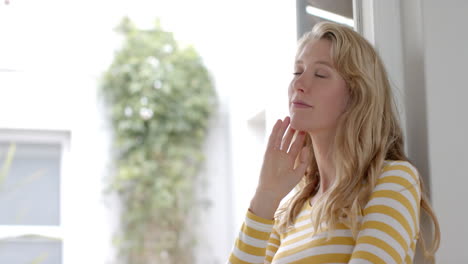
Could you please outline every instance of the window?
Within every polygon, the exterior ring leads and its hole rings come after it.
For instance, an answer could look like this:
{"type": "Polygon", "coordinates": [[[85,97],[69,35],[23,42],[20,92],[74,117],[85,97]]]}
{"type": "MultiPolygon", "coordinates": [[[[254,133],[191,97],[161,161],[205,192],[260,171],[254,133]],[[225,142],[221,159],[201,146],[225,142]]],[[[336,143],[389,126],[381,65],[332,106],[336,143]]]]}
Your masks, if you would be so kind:
{"type": "Polygon", "coordinates": [[[297,33],[299,38],[306,32],[312,29],[315,24],[322,21],[331,21],[347,25],[353,28],[356,27],[354,19],[353,10],[354,10],[353,5],[361,3],[360,1],[346,0],[297,0],[297,33]]]}
{"type": "Polygon", "coordinates": [[[67,155],[69,146],[69,136],[67,132],[55,131],[33,131],[6,129],[0,129],[0,248],[0,263],[30,263],[53,264],[62,263],[62,250],[65,239],[61,219],[63,204],[62,182],[65,170],[65,159],[67,155]]]}

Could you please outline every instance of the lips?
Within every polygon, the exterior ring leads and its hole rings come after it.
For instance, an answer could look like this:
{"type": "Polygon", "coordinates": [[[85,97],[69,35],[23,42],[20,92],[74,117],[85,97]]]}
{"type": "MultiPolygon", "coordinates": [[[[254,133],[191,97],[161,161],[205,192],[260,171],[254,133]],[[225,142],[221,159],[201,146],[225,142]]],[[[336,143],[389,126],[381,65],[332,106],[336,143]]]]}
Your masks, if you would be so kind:
{"type": "Polygon", "coordinates": [[[312,107],[311,105],[302,100],[295,100],[294,99],[293,104],[301,105],[305,106],[312,107]]]}

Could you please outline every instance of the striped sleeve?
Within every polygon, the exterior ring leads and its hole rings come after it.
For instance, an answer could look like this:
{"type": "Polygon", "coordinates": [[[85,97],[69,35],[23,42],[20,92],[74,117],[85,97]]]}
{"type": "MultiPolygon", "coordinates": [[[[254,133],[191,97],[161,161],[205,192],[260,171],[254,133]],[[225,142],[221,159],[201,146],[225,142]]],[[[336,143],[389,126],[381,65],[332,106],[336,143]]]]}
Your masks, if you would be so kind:
{"type": "Polygon", "coordinates": [[[351,257],[350,264],[371,263],[412,263],[412,259],[414,255],[415,244],[417,240],[419,232],[419,219],[421,192],[418,172],[412,164],[406,161],[395,161],[384,167],[376,186],[372,193],[369,201],[364,210],[361,228],[358,234],[356,244],[351,257]]]}
{"type": "Polygon", "coordinates": [[[246,216],[229,258],[226,264],[259,264],[270,263],[280,244],[279,234],[274,227],[275,221],[258,216],[251,211],[247,210],[246,216]]]}

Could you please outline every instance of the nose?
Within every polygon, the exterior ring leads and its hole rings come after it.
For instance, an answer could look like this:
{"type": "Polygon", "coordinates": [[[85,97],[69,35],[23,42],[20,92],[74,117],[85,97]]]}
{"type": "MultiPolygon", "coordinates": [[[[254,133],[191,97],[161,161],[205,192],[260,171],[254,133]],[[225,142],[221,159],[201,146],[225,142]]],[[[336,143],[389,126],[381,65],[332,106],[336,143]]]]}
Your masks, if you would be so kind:
{"type": "Polygon", "coordinates": [[[302,82],[303,81],[297,80],[296,79],[293,83],[293,90],[296,90],[298,93],[299,91],[303,93],[305,92],[302,82]]]}
{"type": "Polygon", "coordinates": [[[303,93],[304,93],[304,89],[301,88],[303,87],[298,86],[298,88],[296,88],[296,90],[301,91],[303,93]]]}

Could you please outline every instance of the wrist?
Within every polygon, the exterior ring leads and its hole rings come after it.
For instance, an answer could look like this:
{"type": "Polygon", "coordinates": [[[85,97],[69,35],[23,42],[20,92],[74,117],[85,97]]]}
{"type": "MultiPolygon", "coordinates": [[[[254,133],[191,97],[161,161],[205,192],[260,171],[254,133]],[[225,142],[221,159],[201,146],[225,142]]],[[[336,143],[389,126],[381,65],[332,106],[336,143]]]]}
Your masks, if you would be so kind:
{"type": "Polygon", "coordinates": [[[254,199],[253,197],[250,204],[249,211],[256,215],[266,219],[272,220],[274,219],[274,215],[281,201],[276,195],[271,192],[260,190],[255,193],[254,199]]]}
{"type": "Polygon", "coordinates": [[[258,188],[257,187],[254,197],[258,197],[265,201],[269,201],[273,203],[277,203],[279,204],[283,198],[278,195],[277,192],[271,191],[266,189],[258,188]]]}

